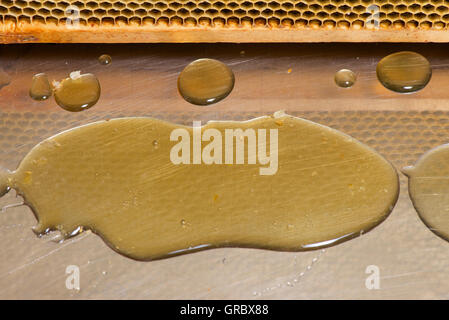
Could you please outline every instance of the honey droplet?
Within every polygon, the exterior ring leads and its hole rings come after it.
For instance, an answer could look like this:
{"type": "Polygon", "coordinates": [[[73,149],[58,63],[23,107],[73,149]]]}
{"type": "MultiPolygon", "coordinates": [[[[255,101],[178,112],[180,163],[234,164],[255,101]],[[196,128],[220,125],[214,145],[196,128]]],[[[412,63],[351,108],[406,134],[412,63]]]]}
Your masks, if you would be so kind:
{"type": "Polygon", "coordinates": [[[52,94],[52,89],[47,76],[45,73],[40,73],[35,75],[34,75],[32,79],[32,82],[29,93],[31,98],[35,100],[40,101],[48,99],[52,94]]]}
{"type": "Polygon", "coordinates": [[[96,104],[100,97],[101,88],[98,80],[95,75],[89,73],[81,75],[80,71],[76,71],[71,73],[69,77],[63,80],[59,83],[55,83],[55,92],[54,90],[55,99],[59,106],[66,110],[74,112],[81,111],[89,108],[96,104]]]}
{"type": "Polygon", "coordinates": [[[112,60],[111,56],[107,55],[108,54],[105,54],[101,55],[98,59],[99,63],[103,65],[107,65],[111,64],[112,60]]]}
{"type": "Polygon", "coordinates": [[[408,93],[417,91],[425,87],[431,78],[432,72],[429,61],[423,56],[414,52],[404,51],[392,54],[385,57],[378,63],[376,71],[378,79],[382,84],[385,87],[390,90],[401,93],[408,93]]]}
{"type": "Polygon", "coordinates": [[[334,79],[337,86],[344,88],[348,88],[353,86],[355,84],[357,76],[354,72],[348,69],[341,69],[335,73],[335,75],[334,79]]]}
{"type": "Polygon", "coordinates": [[[212,59],[199,59],[189,64],[180,74],[178,80],[178,89],[183,98],[190,103],[197,105],[209,105],[217,102],[228,96],[233,89],[235,80],[232,70],[222,62],[212,59]]]}
{"type": "Polygon", "coordinates": [[[5,72],[1,69],[0,70],[0,89],[10,84],[11,80],[11,77],[5,72]]]}

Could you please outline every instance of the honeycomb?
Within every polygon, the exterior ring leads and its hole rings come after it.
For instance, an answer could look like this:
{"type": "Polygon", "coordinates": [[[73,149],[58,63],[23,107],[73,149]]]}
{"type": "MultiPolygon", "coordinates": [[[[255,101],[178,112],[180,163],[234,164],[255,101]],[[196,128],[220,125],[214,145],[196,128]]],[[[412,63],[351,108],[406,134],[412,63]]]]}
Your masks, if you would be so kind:
{"type": "MultiPolygon", "coordinates": [[[[18,42],[22,41],[46,42],[45,38],[39,39],[39,31],[69,30],[74,31],[78,28],[90,30],[94,32],[108,27],[137,28],[137,32],[151,33],[161,29],[170,30],[193,30],[201,28],[213,31],[222,29],[231,30],[254,29],[261,28],[268,31],[289,29],[347,30],[444,30],[449,22],[449,0],[275,0],[173,0],[169,1],[153,0],[0,0],[0,31],[3,42],[18,42]],[[20,37],[26,33],[28,38],[20,37]]],[[[147,42],[182,42],[175,37],[160,39],[149,37],[147,42]]],[[[133,36],[118,42],[133,42],[133,36]]],[[[88,36],[83,42],[92,42],[88,36]]],[[[192,38],[196,41],[204,41],[199,38],[192,38]]],[[[242,40],[252,40],[247,37],[242,40]]]]}

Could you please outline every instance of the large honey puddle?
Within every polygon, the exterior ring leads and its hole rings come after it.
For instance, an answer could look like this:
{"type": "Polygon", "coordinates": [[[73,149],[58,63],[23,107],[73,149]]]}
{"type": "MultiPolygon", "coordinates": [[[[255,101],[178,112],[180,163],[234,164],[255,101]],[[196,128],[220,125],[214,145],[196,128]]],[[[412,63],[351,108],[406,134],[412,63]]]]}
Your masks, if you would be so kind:
{"type": "Polygon", "coordinates": [[[409,178],[409,193],[412,201],[422,220],[429,228],[433,232],[445,239],[449,241],[449,145],[442,145],[431,150],[422,156],[414,166],[407,167],[402,170],[409,178]]]}
{"type": "Polygon", "coordinates": [[[100,235],[109,246],[123,255],[140,260],[151,260],[213,247],[247,247],[291,251],[305,250],[327,246],[347,240],[371,229],[384,220],[393,208],[398,196],[398,177],[393,167],[376,152],[345,134],[312,122],[279,113],[271,117],[264,117],[244,122],[210,122],[201,127],[187,127],[149,118],[124,118],[94,123],[63,132],[40,143],[29,152],[15,172],[0,173],[0,193],[12,187],[18,191],[33,210],[38,220],[35,230],[39,234],[58,229],[66,238],[88,228],[100,235]]]}

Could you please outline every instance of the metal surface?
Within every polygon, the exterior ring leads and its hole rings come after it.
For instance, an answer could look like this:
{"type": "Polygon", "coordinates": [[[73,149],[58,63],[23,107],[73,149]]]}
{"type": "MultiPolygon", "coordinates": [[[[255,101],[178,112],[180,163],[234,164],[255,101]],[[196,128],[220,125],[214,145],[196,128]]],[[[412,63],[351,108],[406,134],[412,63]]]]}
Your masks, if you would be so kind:
{"type": "MultiPolygon", "coordinates": [[[[62,130],[101,119],[137,115],[150,116],[189,125],[195,120],[248,119],[280,110],[336,128],[375,148],[398,168],[413,164],[422,153],[447,141],[449,129],[448,45],[377,44],[287,45],[132,45],[128,46],[82,45],[42,45],[2,46],[0,53],[0,67],[13,78],[11,83],[0,90],[0,166],[14,170],[19,161],[36,143],[62,130]],[[215,58],[227,63],[234,71],[236,79],[234,91],[223,102],[207,107],[193,106],[184,101],[177,92],[176,82],[179,72],[191,61],[201,57],[215,58]],[[97,105],[83,112],[71,113],[59,108],[52,98],[44,102],[35,102],[27,96],[33,73],[46,72],[50,79],[59,80],[76,70],[97,74],[102,86],[102,95],[97,105]],[[414,94],[403,95],[391,92],[378,83],[375,72],[376,63],[385,55],[400,50],[416,51],[429,59],[433,69],[432,79],[426,88],[414,94]],[[338,88],[334,82],[334,73],[343,68],[352,69],[358,76],[356,84],[350,89],[338,88]],[[104,52],[112,56],[112,64],[103,67],[96,59],[104,52]]],[[[215,249],[153,262],[139,262],[128,259],[110,250],[100,238],[87,232],[59,244],[51,241],[52,235],[39,239],[30,230],[36,222],[32,212],[25,206],[8,206],[21,202],[12,192],[0,199],[0,241],[0,298],[151,298],[155,299],[268,298],[290,299],[313,298],[449,298],[448,255],[449,243],[434,235],[419,219],[409,199],[405,177],[401,174],[401,192],[398,202],[390,217],[378,227],[361,237],[325,250],[296,253],[277,252],[251,249],[215,249]],[[66,289],[66,267],[75,264],[80,268],[81,290],[66,289]],[[368,276],[365,271],[371,264],[380,268],[380,290],[368,290],[364,284],[368,276]]]]}

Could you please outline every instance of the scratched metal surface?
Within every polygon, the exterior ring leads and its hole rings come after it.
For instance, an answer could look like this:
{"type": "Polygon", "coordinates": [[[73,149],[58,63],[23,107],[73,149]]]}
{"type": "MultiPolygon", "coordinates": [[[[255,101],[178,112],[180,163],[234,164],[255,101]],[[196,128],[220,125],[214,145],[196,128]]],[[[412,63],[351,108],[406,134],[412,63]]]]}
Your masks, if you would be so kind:
{"type": "MultiPolygon", "coordinates": [[[[11,76],[11,83],[0,90],[0,166],[13,170],[22,158],[36,143],[62,130],[101,119],[138,115],[150,116],[190,125],[193,120],[227,119],[242,120],[281,110],[333,127],[351,135],[379,151],[398,168],[414,163],[422,153],[433,147],[447,142],[449,130],[449,66],[448,45],[414,44],[250,45],[241,44],[227,45],[204,44],[200,45],[28,45],[0,47],[0,67],[11,76]],[[211,107],[195,107],[182,100],[176,89],[177,75],[188,62],[201,57],[218,58],[232,67],[236,77],[235,89],[227,99],[211,107]],[[34,102],[27,96],[32,74],[46,72],[50,79],[58,80],[75,70],[96,73],[102,85],[102,96],[96,107],[80,113],[70,113],[59,108],[52,99],[45,102],[34,102]],[[422,92],[406,95],[396,94],[385,89],[376,81],[375,68],[377,61],[385,55],[398,50],[414,50],[427,56],[433,66],[433,78],[422,92]],[[350,68],[358,74],[357,84],[351,89],[336,88],[332,75],[341,68],[350,68]],[[109,53],[114,60],[110,66],[101,66],[96,59],[102,53],[109,53]]],[[[418,298],[449,299],[449,243],[435,236],[419,219],[409,200],[405,178],[401,175],[401,192],[397,205],[388,219],[372,231],[358,238],[323,251],[292,253],[247,249],[215,249],[152,262],[139,262],[128,259],[112,251],[96,236],[87,232],[59,244],[52,241],[53,235],[39,239],[30,231],[36,220],[28,207],[18,205],[20,201],[12,191],[0,200],[0,298],[61,299],[94,298],[211,299],[215,298],[259,299],[274,298],[278,299],[369,298],[375,299],[418,298]],[[80,266],[81,290],[67,290],[65,268],[70,265],[80,266]],[[366,267],[374,264],[380,268],[380,290],[368,290],[365,285],[366,267]]]]}

